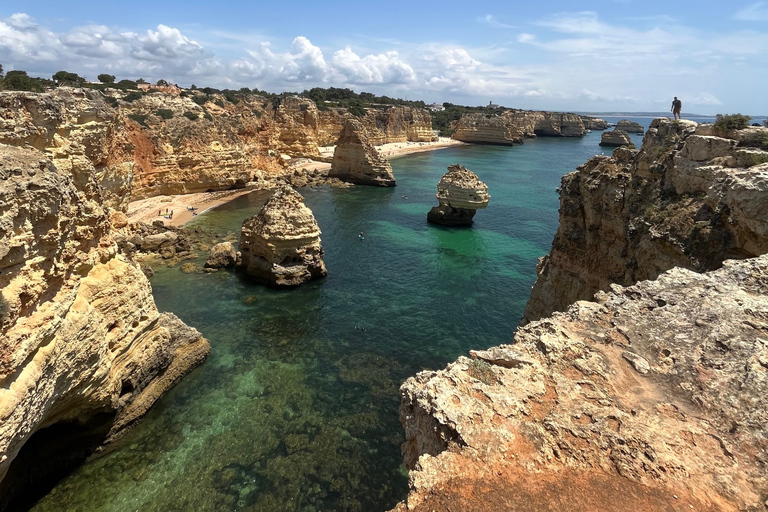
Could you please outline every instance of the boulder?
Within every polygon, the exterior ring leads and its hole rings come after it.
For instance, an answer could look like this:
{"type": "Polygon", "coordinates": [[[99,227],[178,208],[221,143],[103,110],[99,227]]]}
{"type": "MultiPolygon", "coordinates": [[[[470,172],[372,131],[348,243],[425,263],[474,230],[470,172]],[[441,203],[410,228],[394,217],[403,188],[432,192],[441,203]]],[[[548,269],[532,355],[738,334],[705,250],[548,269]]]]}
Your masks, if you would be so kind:
{"type": "Polygon", "coordinates": [[[396,186],[395,179],[389,161],[381,155],[369,141],[363,126],[357,119],[346,120],[335,150],[329,177],[357,184],[384,186],[396,186]]]}
{"type": "Polygon", "coordinates": [[[321,233],[312,211],[304,204],[304,198],[289,186],[283,186],[272,195],[258,214],[244,221],[242,226],[240,243],[241,261],[239,265],[249,275],[257,280],[273,286],[295,286],[316,278],[324,277],[327,273],[323,260],[324,254],[319,237],[321,233]]]}
{"type": "Polygon", "coordinates": [[[476,210],[486,208],[490,200],[490,196],[487,191],[487,186],[471,171],[459,164],[455,164],[448,167],[448,173],[444,174],[437,186],[438,190],[436,196],[440,205],[432,208],[428,214],[428,221],[438,224],[451,226],[472,224],[476,210]]]}
{"type": "Polygon", "coordinates": [[[204,268],[223,268],[234,267],[237,262],[237,252],[231,242],[223,242],[215,245],[211,250],[209,256],[204,264],[204,268]]]}
{"type": "Polygon", "coordinates": [[[617,129],[608,132],[603,132],[601,139],[600,146],[608,146],[610,147],[627,145],[633,144],[627,132],[617,129]]]}

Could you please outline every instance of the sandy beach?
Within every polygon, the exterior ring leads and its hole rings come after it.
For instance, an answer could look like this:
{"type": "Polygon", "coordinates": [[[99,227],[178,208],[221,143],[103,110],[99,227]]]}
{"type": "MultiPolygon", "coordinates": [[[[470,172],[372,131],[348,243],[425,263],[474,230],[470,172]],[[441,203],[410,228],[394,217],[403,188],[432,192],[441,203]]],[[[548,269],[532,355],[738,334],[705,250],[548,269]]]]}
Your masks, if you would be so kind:
{"type": "MultiPolygon", "coordinates": [[[[156,220],[163,220],[166,226],[180,226],[193,218],[195,213],[199,215],[210,209],[230,201],[242,195],[252,192],[252,188],[180,195],[162,195],[132,202],[128,206],[127,217],[130,222],[139,222],[151,223],[156,220]],[[192,207],[196,208],[195,212],[188,210],[192,207]],[[172,210],[173,216],[169,218],[172,210]]],[[[382,155],[390,160],[410,154],[466,144],[449,138],[441,137],[438,141],[430,142],[402,142],[385,144],[376,147],[382,155]]],[[[294,166],[298,168],[325,170],[330,169],[330,163],[306,159],[302,159],[294,166]]],[[[319,147],[321,156],[326,157],[332,157],[335,146],[319,147]]]]}

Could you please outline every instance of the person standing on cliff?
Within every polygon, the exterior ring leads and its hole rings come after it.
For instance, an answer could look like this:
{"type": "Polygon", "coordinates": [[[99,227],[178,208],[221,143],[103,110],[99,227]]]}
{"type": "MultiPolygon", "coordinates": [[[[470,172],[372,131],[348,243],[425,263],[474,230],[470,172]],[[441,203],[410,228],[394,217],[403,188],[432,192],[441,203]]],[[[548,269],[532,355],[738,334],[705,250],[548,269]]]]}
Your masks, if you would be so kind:
{"type": "Polygon", "coordinates": [[[680,120],[681,118],[681,114],[682,102],[676,97],[674,97],[671,108],[675,120],[680,120]]]}

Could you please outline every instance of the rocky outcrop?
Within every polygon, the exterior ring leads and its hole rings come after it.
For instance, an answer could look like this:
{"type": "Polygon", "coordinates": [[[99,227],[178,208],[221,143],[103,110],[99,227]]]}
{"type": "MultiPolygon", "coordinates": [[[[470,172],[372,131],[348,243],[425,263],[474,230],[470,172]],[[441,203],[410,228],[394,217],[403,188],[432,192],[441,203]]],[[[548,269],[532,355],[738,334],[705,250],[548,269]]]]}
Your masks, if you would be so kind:
{"type": "Polygon", "coordinates": [[[655,119],[646,134],[640,152],[619,147],[611,157],[597,156],[563,178],[560,190],[560,224],[549,254],[539,262],[536,281],[526,308],[524,322],[544,317],[578,300],[588,300],[599,290],[607,290],[613,283],[627,285],[652,278],[676,266],[702,272],[719,268],[725,259],[754,257],[768,252],[768,151],[744,146],[750,140],[735,132],[733,139],[699,134],[711,132],[711,128],[688,121],[673,122],[666,119],[655,119]]]}
{"type": "MultiPolygon", "coordinates": [[[[88,155],[88,146],[73,140],[75,130],[84,142],[104,136],[95,126],[73,127],[67,140],[61,134],[70,113],[61,112],[61,105],[39,101],[46,96],[29,97],[23,94],[13,96],[20,106],[13,115],[54,115],[50,123],[20,124],[19,140],[30,139],[53,156],[49,157],[38,149],[0,144],[0,286],[4,308],[0,324],[0,474],[0,509],[13,500],[15,495],[35,486],[41,471],[54,470],[61,453],[82,451],[82,447],[47,435],[47,444],[36,443],[46,459],[24,454],[24,444],[63,424],[71,431],[94,429],[101,433],[97,444],[115,439],[132,426],[169,387],[204,359],[211,347],[201,335],[170,314],[160,314],[153,301],[150,284],[136,263],[118,253],[99,175],[88,155]],[[93,139],[86,138],[84,131],[93,128],[93,139]]],[[[2,137],[6,142],[11,136],[6,123],[2,137]]],[[[96,113],[91,121],[81,118],[80,122],[99,124],[96,113]]]]}
{"type": "Polygon", "coordinates": [[[429,212],[427,217],[428,221],[438,224],[450,226],[460,226],[471,225],[477,209],[482,209],[486,208],[490,200],[486,184],[480,180],[476,174],[459,164],[455,164],[448,167],[448,172],[442,176],[437,186],[438,191],[436,195],[440,205],[432,208],[429,212]]]}
{"type": "Polygon", "coordinates": [[[237,264],[238,258],[237,252],[231,242],[222,242],[215,245],[211,250],[209,255],[204,264],[204,268],[215,269],[233,267],[237,264]]]}
{"type": "Polygon", "coordinates": [[[452,138],[466,142],[510,145],[523,142],[523,137],[550,136],[579,137],[584,135],[585,129],[582,119],[577,114],[549,112],[512,110],[506,111],[500,115],[466,114],[456,124],[452,138]]]}
{"type": "Polygon", "coordinates": [[[327,273],[323,260],[323,252],[319,237],[321,232],[312,212],[304,203],[303,197],[289,186],[284,186],[273,194],[257,215],[244,221],[240,237],[241,266],[247,274],[260,281],[275,286],[295,286],[316,278],[324,277],[327,273]]]}
{"type": "Polygon", "coordinates": [[[609,127],[609,123],[601,118],[597,118],[581,115],[583,116],[579,116],[584,124],[586,130],[604,130],[609,127]]]}
{"type": "Polygon", "coordinates": [[[513,344],[474,353],[475,359],[461,358],[440,372],[424,371],[401,386],[401,421],[405,429],[404,460],[410,471],[410,495],[395,511],[463,510],[559,510],[570,512],[613,510],[694,510],[713,511],[762,510],[768,491],[768,473],[765,468],[768,445],[768,344],[760,334],[768,328],[768,255],[749,260],[727,262],[722,269],[703,275],[679,268],[628,288],[617,287],[598,296],[597,303],[579,302],[567,311],[517,330],[513,344]]]}
{"type": "Polygon", "coordinates": [[[346,121],[335,150],[329,177],[357,184],[384,186],[395,186],[395,179],[389,161],[380,154],[367,139],[367,135],[361,123],[353,118],[346,121]]]}
{"type": "Polygon", "coordinates": [[[630,120],[623,119],[619,121],[616,125],[616,130],[621,130],[628,133],[636,133],[643,134],[645,130],[641,124],[630,120]]]}
{"type": "Polygon", "coordinates": [[[600,146],[615,147],[629,145],[633,144],[627,132],[618,129],[614,129],[613,131],[602,132],[600,146]]]}

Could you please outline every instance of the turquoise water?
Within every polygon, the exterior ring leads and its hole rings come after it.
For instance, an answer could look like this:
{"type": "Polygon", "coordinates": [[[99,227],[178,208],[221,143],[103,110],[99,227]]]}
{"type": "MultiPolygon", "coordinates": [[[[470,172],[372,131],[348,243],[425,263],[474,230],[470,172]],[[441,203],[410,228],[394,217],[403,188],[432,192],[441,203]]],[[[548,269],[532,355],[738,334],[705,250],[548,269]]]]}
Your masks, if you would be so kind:
{"type": "MultiPolygon", "coordinates": [[[[470,146],[423,153],[391,161],[399,185],[395,188],[301,189],[321,228],[328,277],[291,290],[273,290],[258,286],[234,273],[184,274],[177,268],[157,268],[151,283],[159,309],[173,312],[212,341],[210,358],[157,403],[142,423],[105,454],[81,466],[35,506],[35,511],[171,511],[182,510],[379,511],[389,509],[407,494],[407,473],[401,463],[400,444],[405,440],[398,417],[400,383],[422,369],[437,369],[473,348],[485,348],[510,341],[534,280],[536,259],[547,252],[557,226],[558,188],[561,176],[599,152],[600,131],[579,139],[537,139],[517,147],[470,146]],[[436,203],[436,183],[449,164],[460,162],[486,182],[492,197],[489,207],[476,213],[474,228],[444,228],[426,224],[426,213],[436,203]]],[[[243,219],[256,213],[265,196],[245,196],[195,219],[190,225],[222,237],[237,232],[243,219]]]]}

